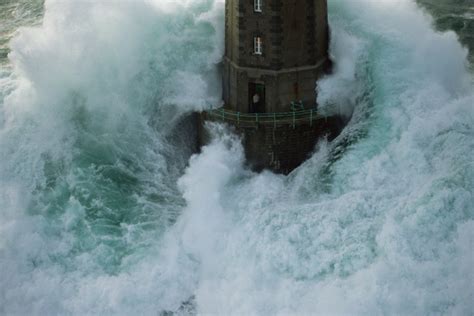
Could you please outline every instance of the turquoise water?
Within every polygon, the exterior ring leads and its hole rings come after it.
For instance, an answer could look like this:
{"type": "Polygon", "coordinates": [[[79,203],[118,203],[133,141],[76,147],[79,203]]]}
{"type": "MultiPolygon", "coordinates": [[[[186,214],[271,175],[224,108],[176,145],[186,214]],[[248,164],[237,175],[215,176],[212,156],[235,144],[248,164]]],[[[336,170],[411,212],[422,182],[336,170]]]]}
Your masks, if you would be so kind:
{"type": "MultiPolygon", "coordinates": [[[[1,71],[0,92],[0,314],[174,314],[261,315],[340,314],[440,314],[473,315],[474,287],[474,167],[474,87],[468,61],[469,30],[446,25],[441,15],[458,10],[459,2],[436,6],[425,4],[435,20],[410,0],[330,0],[331,53],[336,63],[334,75],[319,81],[319,102],[326,111],[354,110],[353,120],[334,144],[321,143],[310,160],[288,177],[265,173],[255,174],[244,167],[241,144],[220,126],[210,127],[216,136],[214,142],[192,157],[194,129],[183,119],[188,112],[219,102],[220,91],[217,68],[222,53],[223,1],[198,0],[178,2],[159,0],[144,2],[96,2],[50,1],[14,1],[2,3],[2,48],[1,71]]],[[[466,1],[464,11],[472,9],[466,1]]]]}

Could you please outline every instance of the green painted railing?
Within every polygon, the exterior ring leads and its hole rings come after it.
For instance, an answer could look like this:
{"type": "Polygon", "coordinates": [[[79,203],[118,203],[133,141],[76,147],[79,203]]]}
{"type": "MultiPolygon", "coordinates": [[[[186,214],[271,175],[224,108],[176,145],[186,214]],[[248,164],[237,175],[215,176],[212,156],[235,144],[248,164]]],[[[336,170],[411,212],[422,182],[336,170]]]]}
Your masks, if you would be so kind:
{"type": "Polygon", "coordinates": [[[309,123],[311,126],[317,120],[327,118],[319,114],[318,114],[316,109],[301,110],[288,112],[257,113],[245,113],[237,112],[222,108],[212,109],[204,112],[210,119],[233,123],[235,125],[244,127],[249,126],[268,125],[272,125],[275,127],[279,125],[291,125],[294,127],[299,124],[304,123],[309,123]]]}

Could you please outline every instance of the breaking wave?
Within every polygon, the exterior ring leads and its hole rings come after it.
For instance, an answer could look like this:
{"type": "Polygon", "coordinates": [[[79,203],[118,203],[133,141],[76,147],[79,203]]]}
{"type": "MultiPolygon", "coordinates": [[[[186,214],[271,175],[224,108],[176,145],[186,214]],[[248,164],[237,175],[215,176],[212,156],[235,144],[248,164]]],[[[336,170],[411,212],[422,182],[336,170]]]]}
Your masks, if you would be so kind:
{"type": "Polygon", "coordinates": [[[323,110],[354,111],[351,123],[333,143],[320,142],[312,157],[288,177],[266,172],[255,174],[245,167],[240,141],[218,125],[209,126],[215,140],[194,156],[193,125],[185,118],[188,112],[219,102],[220,83],[217,64],[222,53],[223,1],[200,0],[103,3],[46,0],[43,22],[39,27],[22,28],[10,43],[12,72],[3,77],[0,122],[0,313],[5,314],[241,314],[276,315],[299,314],[472,314],[474,307],[474,194],[474,130],[474,92],[472,76],[468,70],[467,53],[453,32],[434,32],[431,19],[410,0],[334,0],[329,2],[332,33],[331,53],[335,61],[335,74],[319,80],[319,101],[323,110]]]}

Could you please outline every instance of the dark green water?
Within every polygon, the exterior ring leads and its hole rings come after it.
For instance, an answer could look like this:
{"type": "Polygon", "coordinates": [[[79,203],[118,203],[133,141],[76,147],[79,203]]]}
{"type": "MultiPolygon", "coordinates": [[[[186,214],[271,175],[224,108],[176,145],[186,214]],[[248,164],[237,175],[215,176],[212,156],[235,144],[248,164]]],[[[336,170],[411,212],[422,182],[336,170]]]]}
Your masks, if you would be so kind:
{"type": "Polygon", "coordinates": [[[470,51],[470,57],[471,63],[474,62],[474,1],[470,0],[418,0],[418,3],[423,7],[434,17],[437,29],[441,31],[454,30],[459,36],[460,40],[470,51]]]}
{"type": "Polygon", "coordinates": [[[322,141],[312,157],[287,178],[267,172],[255,174],[245,168],[240,143],[221,127],[214,127],[216,140],[192,159],[193,129],[182,120],[187,112],[215,103],[221,98],[216,70],[222,54],[224,0],[78,1],[48,0],[44,10],[42,0],[0,0],[0,315],[315,315],[474,315],[474,171],[472,157],[474,150],[474,89],[464,47],[473,47],[473,5],[466,1],[420,0],[423,11],[410,0],[329,0],[330,22],[334,33],[331,52],[335,59],[335,73],[319,81],[320,106],[347,105],[355,115],[344,133],[330,145],[322,141]]]}

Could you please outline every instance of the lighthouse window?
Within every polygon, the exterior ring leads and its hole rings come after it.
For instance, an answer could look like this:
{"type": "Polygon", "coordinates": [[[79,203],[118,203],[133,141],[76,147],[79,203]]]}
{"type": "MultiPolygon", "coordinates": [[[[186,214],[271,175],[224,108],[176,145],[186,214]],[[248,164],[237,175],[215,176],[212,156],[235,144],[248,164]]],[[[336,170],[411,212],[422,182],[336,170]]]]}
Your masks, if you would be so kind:
{"type": "Polygon", "coordinates": [[[254,37],[254,54],[258,55],[262,55],[262,38],[260,37],[254,37]]]}
{"type": "Polygon", "coordinates": [[[262,12],[262,0],[254,0],[254,12],[262,12]]]}

